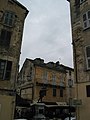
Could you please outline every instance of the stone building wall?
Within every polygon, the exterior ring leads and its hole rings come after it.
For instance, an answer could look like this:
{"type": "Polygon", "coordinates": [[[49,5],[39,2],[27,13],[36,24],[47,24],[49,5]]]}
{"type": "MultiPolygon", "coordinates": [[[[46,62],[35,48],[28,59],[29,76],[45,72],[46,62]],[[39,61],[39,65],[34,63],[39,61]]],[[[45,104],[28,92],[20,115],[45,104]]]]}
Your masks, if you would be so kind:
{"type": "Polygon", "coordinates": [[[72,42],[73,46],[74,62],[75,74],[76,90],[76,99],[79,100],[81,99],[82,101],[82,105],[78,107],[76,107],[77,109],[77,113],[76,115],[78,120],[85,120],[87,117],[87,120],[89,120],[90,115],[88,111],[89,111],[90,107],[89,105],[90,103],[90,95],[87,93],[90,93],[90,70],[89,66],[90,62],[89,60],[90,54],[90,26],[88,20],[89,22],[89,13],[87,14],[88,11],[90,11],[90,0],[74,0],[70,1],[71,18],[72,30],[72,42]],[[87,45],[88,47],[88,54],[86,51],[87,45]],[[88,86],[88,90],[87,88],[88,86]]]}
{"type": "Polygon", "coordinates": [[[12,120],[14,119],[15,101],[16,94],[15,93],[15,86],[17,78],[17,76],[19,68],[19,60],[21,48],[22,38],[23,33],[24,21],[27,15],[28,11],[25,7],[16,0],[0,0],[0,120],[12,120]]]}

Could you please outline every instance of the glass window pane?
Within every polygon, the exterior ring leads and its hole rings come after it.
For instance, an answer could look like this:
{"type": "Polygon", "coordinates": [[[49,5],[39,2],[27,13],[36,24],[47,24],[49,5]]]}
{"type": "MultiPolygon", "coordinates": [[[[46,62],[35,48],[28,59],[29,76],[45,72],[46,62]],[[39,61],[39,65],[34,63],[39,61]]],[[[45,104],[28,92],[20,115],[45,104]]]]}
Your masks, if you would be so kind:
{"type": "Polygon", "coordinates": [[[9,47],[11,36],[11,32],[4,29],[1,30],[0,41],[0,45],[4,45],[3,46],[9,47]]]}
{"type": "Polygon", "coordinates": [[[87,85],[86,88],[87,97],[90,97],[90,85],[87,85]]]}
{"type": "Polygon", "coordinates": [[[0,79],[5,80],[9,80],[10,78],[11,73],[12,63],[11,61],[8,61],[0,59],[0,79]]]}
{"type": "Polygon", "coordinates": [[[88,17],[90,20],[90,11],[88,11],[88,17]]]}
{"type": "Polygon", "coordinates": [[[0,59],[0,79],[3,79],[4,75],[5,67],[6,62],[5,61],[0,59]]]}
{"type": "Polygon", "coordinates": [[[12,12],[6,12],[4,18],[4,24],[9,25],[7,26],[12,26],[14,22],[14,18],[15,14],[12,12]]]}
{"type": "Polygon", "coordinates": [[[84,22],[84,28],[87,28],[88,27],[87,22],[84,22]]]}
{"type": "Polygon", "coordinates": [[[90,68],[90,59],[88,59],[88,68],[90,68]]]}
{"type": "Polygon", "coordinates": [[[90,57],[90,46],[86,47],[86,53],[87,57],[90,57]]]}
{"type": "Polygon", "coordinates": [[[87,19],[86,14],[84,14],[83,17],[83,21],[86,21],[87,19]]]}

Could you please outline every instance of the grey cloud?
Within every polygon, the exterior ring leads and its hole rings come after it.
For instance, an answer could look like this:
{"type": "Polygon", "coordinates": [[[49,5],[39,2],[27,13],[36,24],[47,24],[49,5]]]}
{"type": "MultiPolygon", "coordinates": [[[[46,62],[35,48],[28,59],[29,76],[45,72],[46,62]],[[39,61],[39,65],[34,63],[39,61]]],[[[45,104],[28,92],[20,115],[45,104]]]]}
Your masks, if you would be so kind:
{"type": "Polygon", "coordinates": [[[30,12],[27,17],[26,20],[24,29],[24,33],[22,47],[22,51],[20,64],[22,65],[23,62],[26,57],[32,58],[39,57],[43,58],[46,61],[57,61],[60,57],[62,63],[67,65],[72,66],[72,55],[71,36],[71,32],[70,25],[69,6],[68,2],[65,1],[67,0],[26,0],[18,0],[20,1],[26,6],[27,6],[30,12]]]}

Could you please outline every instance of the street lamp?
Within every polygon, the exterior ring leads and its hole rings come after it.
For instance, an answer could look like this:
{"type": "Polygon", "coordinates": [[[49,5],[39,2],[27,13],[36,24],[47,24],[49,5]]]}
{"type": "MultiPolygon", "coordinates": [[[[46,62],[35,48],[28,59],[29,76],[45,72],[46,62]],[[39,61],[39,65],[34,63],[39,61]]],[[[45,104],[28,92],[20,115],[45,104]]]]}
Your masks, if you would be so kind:
{"type": "Polygon", "coordinates": [[[71,95],[72,97],[71,93],[72,89],[71,91],[73,85],[73,81],[70,79],[68,80],[69,92],[69,120],[71,120],[71,100],[72,98],[71,95]]]}

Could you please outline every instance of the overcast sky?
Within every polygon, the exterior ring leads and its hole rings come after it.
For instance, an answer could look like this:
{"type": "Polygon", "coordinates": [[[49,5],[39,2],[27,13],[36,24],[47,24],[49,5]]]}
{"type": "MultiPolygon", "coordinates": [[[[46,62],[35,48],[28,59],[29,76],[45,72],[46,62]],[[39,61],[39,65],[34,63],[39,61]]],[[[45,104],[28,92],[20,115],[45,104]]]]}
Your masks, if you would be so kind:
{"type": "Polygon", "coordinates": [[[29,11],[29,13],[25,21],[23,38],[22,45],[20,61],[20,65],[21,67],[23,63],[26,58],[34,59],[36,58],[40,58],[44,59],[45,63],[46,62],[54,61],[52,62],[60,61],[60,63],[70,67],[73,67],[73,61],[72,42],[70,20],[70,12],[69,3],[66,1],[68,0],[17,0],[21,2],[29,11]]]}

